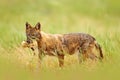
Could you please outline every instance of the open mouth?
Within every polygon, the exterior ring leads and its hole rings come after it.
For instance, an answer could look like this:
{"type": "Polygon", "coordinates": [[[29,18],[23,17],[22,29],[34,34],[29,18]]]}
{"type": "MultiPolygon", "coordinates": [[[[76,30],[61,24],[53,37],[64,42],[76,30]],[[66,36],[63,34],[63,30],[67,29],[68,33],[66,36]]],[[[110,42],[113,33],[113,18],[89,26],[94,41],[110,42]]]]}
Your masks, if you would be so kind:
{"type": "Polygon", "coordinates": [[[28,44],[33,43],[31,40],[28,40],[26,41],[28,44]]]}

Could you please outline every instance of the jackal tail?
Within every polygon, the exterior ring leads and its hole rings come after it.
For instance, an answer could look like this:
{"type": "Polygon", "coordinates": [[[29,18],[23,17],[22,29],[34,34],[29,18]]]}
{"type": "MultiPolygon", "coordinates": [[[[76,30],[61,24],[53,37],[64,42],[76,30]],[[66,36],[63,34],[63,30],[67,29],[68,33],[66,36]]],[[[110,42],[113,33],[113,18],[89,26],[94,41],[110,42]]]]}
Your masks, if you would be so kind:
{"type": "Polygon", "coordinates": [[[100,46],[96,41],[95,46],[98,51],[99,49],[100,59],[103,59],[104,58],[101,46],[100,46]]]}

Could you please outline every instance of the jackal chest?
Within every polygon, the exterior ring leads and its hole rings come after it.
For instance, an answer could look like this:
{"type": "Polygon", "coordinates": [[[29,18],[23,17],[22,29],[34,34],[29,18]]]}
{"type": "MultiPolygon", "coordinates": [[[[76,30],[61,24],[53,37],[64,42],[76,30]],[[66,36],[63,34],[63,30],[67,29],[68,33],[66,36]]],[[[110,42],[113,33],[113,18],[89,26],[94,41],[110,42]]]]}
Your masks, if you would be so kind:
{"type": "Polygon", "coordinates": [[[43,45],[42,43],[41,49],[44,54],[44,55],[57,56],[58,52],[59,54],[60,49],[59,44],[55,43],[57,44],[54,43],[50,44],[44,43],[43,45]]]}

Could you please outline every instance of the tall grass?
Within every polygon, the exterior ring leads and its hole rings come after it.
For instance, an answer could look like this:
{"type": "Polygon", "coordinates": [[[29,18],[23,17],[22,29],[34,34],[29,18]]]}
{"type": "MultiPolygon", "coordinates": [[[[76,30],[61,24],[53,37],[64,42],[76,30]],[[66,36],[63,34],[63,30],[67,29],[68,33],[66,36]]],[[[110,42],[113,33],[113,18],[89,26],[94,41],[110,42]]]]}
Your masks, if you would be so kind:
{"type": "Polygon", "coordinates": [[[120,65],[119,60],[120,62],[120,53],[119,55],[120,49],[119,50],[120,44],[120,40],[119,36],[120,32],[120,8],[120,1],[116,0],[82,0],[10,0],[12,1],[5,0],[1,0],[0,3],[0,80],[34,80],[38,79],[47,80],[49,79],[54,80],[64,80],[68,79],[70,80],[77,79],[77,80],[81,79],[85,80],[89,79],[94,80],[100,80],[102,79],[107,80],[120,79],[119,75],[120,71],[119,72],[120,65]],[[35,25],[39,20],[42,25],[42,30],[48,33],[61,33],[82,32],[90,34],[94,36],[101,45],[104,53],[105,59],[104,57],[103,63],[97,62],[97,63],[90,61],[84,63],[79,65],[78,63],[77,56],[75,55],[69,56],[68,54],[65,58],[65,66],[62,70],[58,66],[58,62],[57,58],[53,57],[48,57],[48,56],[43,59],[41,68],[39,68],[39,65],[37,61],[37,56],[34,57],[31,50],[27,49],[28,48],[24,49],[21,47],[21,42],[26,39],[25,32],[25,22],[28,21],[31,25],[35,25]]]}

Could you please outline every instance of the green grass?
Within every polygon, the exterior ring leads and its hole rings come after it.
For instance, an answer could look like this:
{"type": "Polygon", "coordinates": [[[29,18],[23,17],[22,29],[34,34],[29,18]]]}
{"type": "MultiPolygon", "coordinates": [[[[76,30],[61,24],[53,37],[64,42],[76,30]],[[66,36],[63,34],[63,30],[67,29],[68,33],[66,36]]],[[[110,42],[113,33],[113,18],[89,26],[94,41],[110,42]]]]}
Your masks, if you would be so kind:
{"type": "Polygon", "coordinates": [[[119,60],[120,62],[120,48],[119,50],[120,44],[120,36],[119,38],[120,30],[120,5],[120,1],[116,0],[10,0],[12,1],[6,0],[1,0],[0,3],[0,80],[40,80],[38,79],[47,80],[49,79],[54,80],[71,80],[75,79],[80,80],[80,79],[85,80],[89,80],[87,79],[94,80],[107,80],[120,79],[119,75],[120,71],[119,72],[120,65],[119,60]],[[37,68],[38,65],[36,56],[35,59],[31,54],[32,52],[28,49],[23,49],[21,46],[21,42],[26,39],[25,32],[25,25],[26,21],[30,23],[31,25],[35,25],[39,21],[42,25],[42,30],[48,33],[60,33],[81,32],[88,33],[94,36],[101,45],[102,46],[105,58],[104,57],[103,63],[98,62],[96,64],[91,62],[89,63],[85,62],[84,64],[79,65],[76,56],[67,56],[65,61],[65,65],[64,69],[59,69],[58,64],[57,58],[51,57],[45,57],[42,64],[42,68],[37,68]]]}

